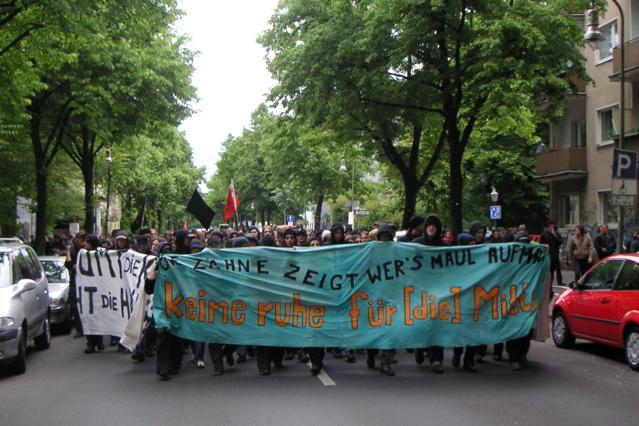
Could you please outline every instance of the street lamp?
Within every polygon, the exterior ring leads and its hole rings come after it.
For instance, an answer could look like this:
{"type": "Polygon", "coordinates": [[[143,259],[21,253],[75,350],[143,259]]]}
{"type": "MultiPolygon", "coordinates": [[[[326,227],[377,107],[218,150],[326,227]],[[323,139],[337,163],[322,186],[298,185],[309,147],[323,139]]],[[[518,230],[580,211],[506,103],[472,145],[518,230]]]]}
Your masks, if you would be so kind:
{"type": "Polygon", "coordinates": [[[105,215],[106,223],[106,236],[109,237],[109,220],[110,206],[111,184],[111,165],[113,161],[111,155],[111,151],[109,147],[107,147],[106,152],[105,161],[107,168],[107,188],[106,211],[105,215]]]}
{"type": "MultiPolygon", "coordinates": [[[[620,58],[620,118],[619,141],[619,149],[623,149],[624,145],[625,131],[625,55],[624,43],[625,23],[623,9],[617,0],[612,0],[619,12],[620,26],[619,36],[620,58]]],[[[599,30],[599,17],[598,10],[593,7],[586,11],[586,22],[587,30],[584,36],[584,41],[588,43],[593,47],[596,42],[602,40],[603,36],[599,30]]],[[[624,238],[624,221],[625,211],[623,206],[619,206],[618,241],[623,242],[624,238]]],[[[623,251],[623,244],[619,243],[617,247],[619,253],[623,251]]]]}
{"type": "MultiPolygon", "coordinates": [[[[352,217],[352,222],[351,224],[354,230],[355,227],[355,195],[354,191],[355,171],[354,162],[353,165],[352,170],[351,193],[351,204],[350,209],[352,217]]],[[[346,160],[342,159],[340,163],[339,171],[343,173],[348,171],[346,160]]]]}

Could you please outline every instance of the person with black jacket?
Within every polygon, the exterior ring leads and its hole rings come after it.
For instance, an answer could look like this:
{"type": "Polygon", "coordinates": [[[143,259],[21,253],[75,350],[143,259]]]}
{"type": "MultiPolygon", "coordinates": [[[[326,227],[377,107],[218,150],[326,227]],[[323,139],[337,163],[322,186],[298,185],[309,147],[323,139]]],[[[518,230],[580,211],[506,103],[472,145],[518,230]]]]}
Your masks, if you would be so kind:
{"type": "MultiPolygon", "coordinates": [[[[430,246],[446,246],[442,239],[442,223],[438,216],[431,214],[425,220],[425,234],[421,237],[417,238],[412,242],[430,246]]],[[[431,367],[435,373],[443,373],[443,364],[444,348],[439,346],[428,347],[431,367]]],[[[424,360],[425,348],[417,348],[415,351],[415,359],[418,364],[422,364],[424,360]]]]}
{"type": "MultiPolygon", "coordinates": [[[[559,254],[563,241],[562,236],[558,233],[556,222],[552,220],[548,222],[547,229],[541,234],[540,243],[547,245],[550,259],[550,269],[551,287],[554,280],[554,277],[556,273],[557,285],[563,285],[563,280],[561,270],[561,264],[559,254]]],[[[552,298],[552,291],[551,296],[552,298]]]]}

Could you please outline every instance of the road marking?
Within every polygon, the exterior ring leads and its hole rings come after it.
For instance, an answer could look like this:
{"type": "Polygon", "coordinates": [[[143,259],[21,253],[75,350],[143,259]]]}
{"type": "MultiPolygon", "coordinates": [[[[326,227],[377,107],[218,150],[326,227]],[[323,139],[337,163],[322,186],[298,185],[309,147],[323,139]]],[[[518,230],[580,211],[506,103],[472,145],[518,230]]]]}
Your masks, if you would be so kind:
{"type": "MultiPolygon", "coordinates": [[[[336,386],[336,384],[332,379],[325,371],[323,368],[318,375],[317,374],[318,379],[322,382],[324,386],[336,386]]],[[[311,362],[307,362],[306,364],[309,368],[313,368],[311,362]]]]}

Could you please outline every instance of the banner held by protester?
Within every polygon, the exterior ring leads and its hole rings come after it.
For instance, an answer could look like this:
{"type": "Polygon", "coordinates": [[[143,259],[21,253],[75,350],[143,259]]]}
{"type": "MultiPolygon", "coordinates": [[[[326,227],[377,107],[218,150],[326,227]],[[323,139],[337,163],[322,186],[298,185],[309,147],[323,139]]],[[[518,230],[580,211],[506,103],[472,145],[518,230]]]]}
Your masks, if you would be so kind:
{"type": "Polygon", "coordinates": [[[76,280],[78,307],[85,335],[104,335],[121,336],[133,311],[137,299],[144,290],[144,281],[149,269],[155,262],[155,256],[146,255],[130,250],[125,252],[100,250],[96,251],[81,250],[78,256],[76,266],[77,273],[76,280]]]}
{"type": "Polygon", "coordinates": [[[549,262],[544,246],[513,243],[509,244],[432,248],[414,244],[373,242],[369,244],[288,249],[262,247],[206,251],[193,255],[168,255],[159,259],[154,304],[155,326],[187,339],[210,342],[298,347],[409,348],[436,346],[452,347],[500,342],[526,335],[533,326],[544,298],[549,262]]]}

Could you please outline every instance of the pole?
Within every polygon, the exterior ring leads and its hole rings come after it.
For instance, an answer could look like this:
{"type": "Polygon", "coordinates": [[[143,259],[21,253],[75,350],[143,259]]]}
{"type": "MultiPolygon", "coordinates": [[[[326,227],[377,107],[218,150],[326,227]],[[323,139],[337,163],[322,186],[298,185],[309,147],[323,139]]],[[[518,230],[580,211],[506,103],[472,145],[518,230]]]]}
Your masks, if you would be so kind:
{"type": "Polygon", "coordinates": [[[353,220],[352,226],[353,230],[355,229],[356,217],[354,205],[355,201],[354,183],[355,179],[355,161],[352,161],[352,183],[351,187],[352,197],[353,197],[351,205],[352,217],[352,222],[353,220]]]}
{"type": "MultiPolygon", "coordinates": [[[[624,46],[625,42],[625,20],[623,10],[621,6],[617,0],[613,0],[619,12],[620,18],[620,29],[619,33],[620,47],[620,118],[619,141],[619,149],[623,149],[624,145],[625,131],[625,50],[624,46]]],[[[619,253],[623,252],[625,210],[623,206],[619,206],[619,214],[617,244],[617,250],[619,253]]]]}
{"type": "Polygon", "coordinates": [[[110,206],[111,184],[112,183],[111,176],[111,166],[109,163],[107,166],[107,197],[106,201],[105,224],[105,234],[107,238],[109,235],[109,222],[110,206]]]}

